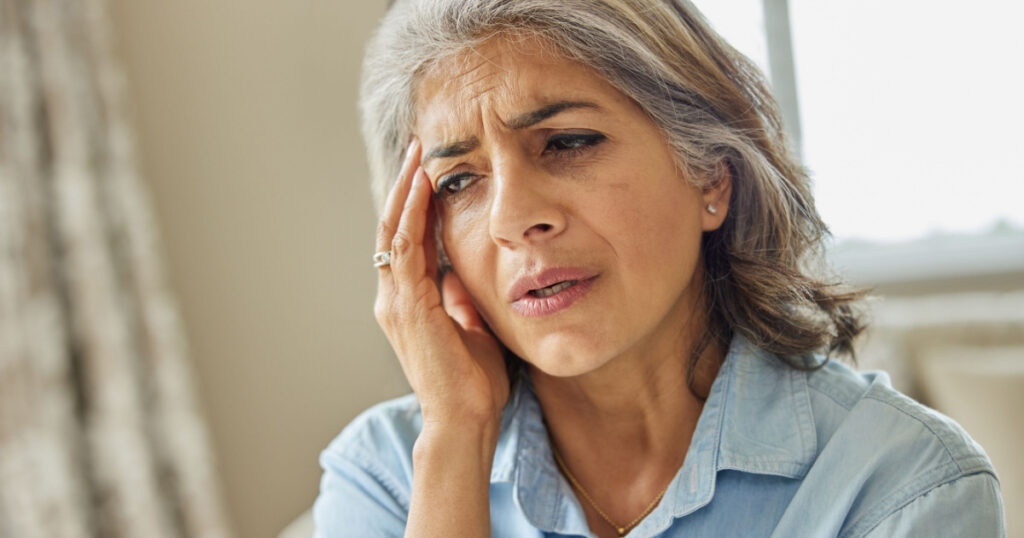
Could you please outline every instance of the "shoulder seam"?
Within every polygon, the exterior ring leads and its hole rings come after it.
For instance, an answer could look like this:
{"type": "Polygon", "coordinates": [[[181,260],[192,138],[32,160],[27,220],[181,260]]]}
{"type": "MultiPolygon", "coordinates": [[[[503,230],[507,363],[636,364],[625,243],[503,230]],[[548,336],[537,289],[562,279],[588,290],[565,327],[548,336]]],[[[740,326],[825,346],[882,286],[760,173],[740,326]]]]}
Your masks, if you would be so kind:
{"type": "Polygon", "coordinates": [[[989,474],[993,480],[997,480],[994,474],[989,470],[979,470],[972,472],[959,472],[934,481],[926,480],[933,475],[941,476],[946,466],[936,468],[924,474],[917,480],[898,490],[861,518],[845,532],[841,533],[838,538],[857,537],[865,536],[887,519],[920,499],[931,491],[939,487],[951,484],[961,479],[978,474],[989,474]],[[888,500],[898,498],[907,490],[912,493],[899,501],[887,502],[888,500]],[[924,483],[924,486],[914,487],[920,483],[924,483]]]}
{"type": "Polygon", "coordinates": [[[978,454],[967,456],[956,456],[951,448],[947,436],[937,431],[931,421],[910,412],[902,402],[879,398],[869,393],[864,396],[864,399],[870,399],[880,403],[898,411],[910,418],[916,421],[926,428],[943,447],[951,461],[954,463],[961,474],[988,470],[986,465],[979,465],[977,464],[986,462],[986,458],[978,454]],[[974,464],[965,469],[965,465],[969,462],[974,464]]]}
{"type": "Polygon", "coordinates": [[[940,442],[950,459],[962,473],[963,471],[957,459],[953,454],[943,436],[936,432],[932,425],[918,416],[909,412],[903,406],[899,406],[891,401],[882,399],[869,394],[864,396],[865,399],[870,399],[881,403],[902,413],[906,416],[920,423],[940,442]]]}

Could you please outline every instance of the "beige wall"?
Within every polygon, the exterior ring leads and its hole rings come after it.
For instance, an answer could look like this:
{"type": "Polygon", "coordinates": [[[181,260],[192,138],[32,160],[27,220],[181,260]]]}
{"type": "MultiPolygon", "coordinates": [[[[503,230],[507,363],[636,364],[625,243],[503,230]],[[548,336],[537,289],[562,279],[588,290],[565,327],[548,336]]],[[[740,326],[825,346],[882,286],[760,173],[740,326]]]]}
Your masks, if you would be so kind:
{"type": "Polygon", "coordinates": [[[374,402],[408,390],[371,313],[376,277],[370,263],[375,227],[355,103],[362,46],[386,2],[249,0],[245,2],[198,0],[151,2],[114,0],[110,3],[117,43],[134,105],[142,172],[149,183],[163,237],[167,264],[186,326],[232,519],[243,538],[271,536],[314,501],[319,475],[317,452],[357,413],[374,402]]]}

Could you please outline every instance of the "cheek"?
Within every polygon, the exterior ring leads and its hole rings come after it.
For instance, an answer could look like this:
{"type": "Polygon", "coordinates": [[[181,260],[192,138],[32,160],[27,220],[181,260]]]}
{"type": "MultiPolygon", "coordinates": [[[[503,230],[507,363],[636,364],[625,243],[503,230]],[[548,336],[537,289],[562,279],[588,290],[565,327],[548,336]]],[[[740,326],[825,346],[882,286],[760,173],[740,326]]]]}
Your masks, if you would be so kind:
{"type": "Polygon", "coordinates": [[[460,278],[476,304],[482,307],[493,294],[489,286],[495,282],[495,261],[494,250],[487,248],[490,242],[487,230],[487,221],[480,214],[474,215],[467,212],[452,213],[443,211],[438,215],[441,228],[440,238],[453,270],[460,278]]]}
{"type": "Polygon", "coordinates": [[[676,184],[671,181],[663,182],[661,187],[646,189],[630,189],[604,205],[598,225],[603,227],[618,257],[640,284],[661,280],[676,272],[674,268],[686,270],[693,264],[699,247],[701,234],[700,217],[694,197],[689,186],[676,184]]]}
{"type": "Polygon", "coordinates": [[[465,261],[473,260],[473,253],[482,247],[487,235],[487,225],[486,212],[478,209],[455,210],[450,207],[439,207],[437,211],[438,215],[438,222],[441,229],[440,236],[445,250],[456,269],[469,269],[477,264],[472,263],[466,264],[465,261]]]}

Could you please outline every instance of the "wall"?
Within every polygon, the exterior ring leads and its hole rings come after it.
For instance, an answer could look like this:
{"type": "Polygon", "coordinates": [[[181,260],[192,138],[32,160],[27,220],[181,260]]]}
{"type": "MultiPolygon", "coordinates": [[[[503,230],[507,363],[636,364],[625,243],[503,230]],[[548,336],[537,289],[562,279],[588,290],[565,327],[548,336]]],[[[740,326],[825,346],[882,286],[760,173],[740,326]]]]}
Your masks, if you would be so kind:
{"type": "Polygon", "coordinates": [[[134,109],[142,171],[151,188],[172,285],[178,297],[232,517],[240,537],[271,536],[314,501],[319,478],[318,452],[356,413],[377,401],[407,391],[399,368],[371,315],[376,276],[370,262],[375,227],[355,103],[362,47],[386,2],[280,2],[267,0],[147,2],[113,0],[108,3],[134,109]]]}

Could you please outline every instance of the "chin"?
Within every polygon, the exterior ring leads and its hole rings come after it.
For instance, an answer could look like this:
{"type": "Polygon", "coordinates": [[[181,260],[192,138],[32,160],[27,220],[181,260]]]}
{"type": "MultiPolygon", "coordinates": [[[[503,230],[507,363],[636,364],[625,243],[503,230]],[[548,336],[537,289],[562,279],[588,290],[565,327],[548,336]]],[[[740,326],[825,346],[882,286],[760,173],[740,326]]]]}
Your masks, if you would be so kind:
{"type": "Polygon", "coordinates": [[[606,353],[602,353],[597,342],[591,340],[583,342],[567,338],[543,339],[539,345],[533,346],[521,357],[532,366],[546,374],[555,377],[573,377],[585,374],[596,370],[608,362],[612,358],[606,353]]]}

